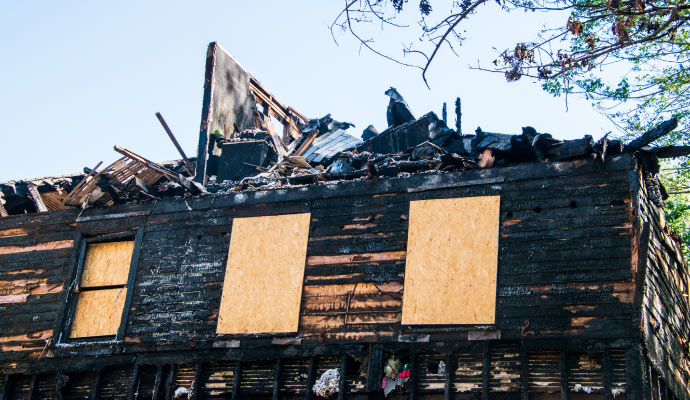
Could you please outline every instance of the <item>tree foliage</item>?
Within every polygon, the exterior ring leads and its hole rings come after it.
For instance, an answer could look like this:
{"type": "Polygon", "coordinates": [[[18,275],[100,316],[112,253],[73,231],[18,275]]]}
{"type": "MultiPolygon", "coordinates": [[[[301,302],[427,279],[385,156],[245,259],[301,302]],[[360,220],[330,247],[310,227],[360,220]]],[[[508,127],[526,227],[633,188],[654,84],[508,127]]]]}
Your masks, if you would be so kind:
{"type": "MultiPolygon", "coordinates": [[[[364,47],[394,62],[420,69],[425,83],[427,73],[440,51],[447,50],[458,53],[465,36],[464,23],[475,14],[496,3],[505,12],[521,10],[547,13],[556,24],[534,32],[533,41],[517,43],[501,52],[493,61],[486,62],[477,69],[501,73],[510,83],[527,76],[541,82],[543,89],[555,96],[565,96],[577,94],[591,101],[615,124],[629,136],[636,136],[670,117],[677,117],[680,122],[677,130],[659,140],[661,145],[690,144],[690,14],[690,0],[464,0],[440,1],[422,0],[413,4],[405,0],[346,0],[343,10],[334,20],[331,29],[341,28],[356,37],[364,47]],[[375,40],[359,31],[365,26],[378,25],[385,29],[415,29],[397,22],[404,13],[414,14],[419,20],[418,40],[402,48],[402,57],[396,57],[377,48],[375,40]]],[[[667,203],[667,220],[679,236],[685,248],[690,242],[690,161],[684,157],[666,165],[661,178],[672,196],[667,203]]]]}
{"type": "Polygon", "coordinates": [[[687,173],[687,168],[683,167],[679,162],[665,162],[662,166],[660,177],[670,195],[665,204],[666,219],[668,224],[676,234],[681,244],[686,261],[690,261],[690,253],[688,250],[690,243],[690,174],[687,173]]]}
{"type": "MultiPolygon", "coordinates": [[[[331,28],[339,27],[351,33],[368,49],[395,62],[421,69],[423,80],[440,50],[446,49],[456,53],[465,38],[463,24],[474,14],[495,2],[505,11],[520,10],[551,13],[559,23],[536,32],[533,41],[518,43],[479,69],[502,73],[509,82],[530,76],[541,81],[545,90],[557,96],[578,93],[591,100],[622,129],[633,134],[638,133],[671,116],[682,117],[688,115],[690,107],[690,32],[687,28],[690,20],[690,3],[686,0],[493,0],[456,0],[449,2],[422,0],[413,4],[405,0],[346,0],[343,10],[335,19],[331,28]],[[377,48],[373,39],[359,32],[366,25],[378,24],[387,29],[415,29],[397,22],[402,13],[415,13],[419,19],[419,40],[403,47],[403,57],[396,57],[377,48]],[[440,13],[434,9],[436,5],[444,6],[440,13]]],[[[681,118],[683,131],[688,132],[688,118],[681,118]]],[[[685,141],[687,135],[673,138],[685,141]]]]}

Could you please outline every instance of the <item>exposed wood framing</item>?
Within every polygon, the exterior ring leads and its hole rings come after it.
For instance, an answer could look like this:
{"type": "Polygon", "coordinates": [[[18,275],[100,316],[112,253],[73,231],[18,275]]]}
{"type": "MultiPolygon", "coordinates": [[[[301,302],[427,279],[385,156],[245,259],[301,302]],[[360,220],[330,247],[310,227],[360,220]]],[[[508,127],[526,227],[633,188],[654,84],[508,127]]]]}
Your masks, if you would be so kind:
{"type": "Polygon", "coordinates": [[[33,183],[27,183],[27,189],[32,200],[38,212],[46,212],[49,210],[44,203],[42,198],[38,191],[37,186],[33,183]]]}

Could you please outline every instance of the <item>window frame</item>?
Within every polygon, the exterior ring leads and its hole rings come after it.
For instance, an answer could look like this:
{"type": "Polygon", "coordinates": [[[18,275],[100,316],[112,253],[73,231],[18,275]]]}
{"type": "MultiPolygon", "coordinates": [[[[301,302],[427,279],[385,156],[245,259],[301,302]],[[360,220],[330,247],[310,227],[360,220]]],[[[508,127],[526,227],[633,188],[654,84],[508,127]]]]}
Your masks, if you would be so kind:
{"type": "MultiPolygon", "coordinates": [[[[141,244],[144,230],[141,226],[133,232],[132,230],[92,236],[87,236],[81,233],[76,233],[74,241],[75,245],[70,260],[70,266],[69,279],[65,281],[65,292],[63,313],[58,318],[59,324],[56,328],[53,337],[57,338],[55,344],[99,343],[116,341],[120,342],[124,340],[133,294],[134,284],[140,256],[141,244]],[[126,284],[122,287],[127,288],[121,317],[117,332],[113,335],[70,338],[70,333],[74,320],[77,302],[80,293],[79,286],[83,271],[87,245],[119,241],[132,240],[134,242],[126,284]]],[[[89,289],[91,291],[100,289],[89,289]]]]}

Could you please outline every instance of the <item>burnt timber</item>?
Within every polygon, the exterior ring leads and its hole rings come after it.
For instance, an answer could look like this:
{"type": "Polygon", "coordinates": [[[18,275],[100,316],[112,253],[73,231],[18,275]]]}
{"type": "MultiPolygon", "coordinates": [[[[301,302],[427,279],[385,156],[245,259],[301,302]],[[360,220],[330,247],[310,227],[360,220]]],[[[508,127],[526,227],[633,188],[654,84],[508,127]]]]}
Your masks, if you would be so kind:
{"type": "Polygon", "coordinates": [[[307,396],[310,379],[347,358],[360,369],[350,368],[344,380],[346,395],[377,393],[375,377],[383,354],[398,353],[415,360],[414,381],[406,389],[408,396],[428,397],[593,396],[608,398],[617,390],[629,398],[642,398],[661,392],[688,399],[686,267],[661,218],[661,210],[649,201],[635,157],[627,154],[609,158],[601,169],[593,159],[519,166],[269,191],[261,191],[89,209],[81,213],[72,210],[4,217],[0,221],[0,256],[4,289],[0,297],[3,398],[84,397],[99,391],[104,397],[129,397],[133,387],[141,398],[161,398],[184,386],[197,398],[253,395],[269,397],[307,396]],[[400,324],[409,200],[474,196],[494,194],[501,196],[496,326],[404,326],[400,324]],[[233,217],[302,212],[312,212],[298,333],[290,336],[263,337],[254,335],[224,337],[214,334],[233,217]],[[137,231],[138,261],[125,329],[120,341],[72,343],[59,340],[68,284],[73,278],[78,246],[84,237],[137,231]],[[452,375],[440,376],[427,369],[441,359],[456,367],[452,375]],[[61,389],[54,382],[61,375],[69,378],[61,389]]]}
{"type": "MultiPolygon", "coordinates": [[[[409,163],[424,172],[376,176],[328,181],[324,171],[314,172],[324,182],[274,188],[236,189],[210,194],[183,176],[190,163],[158,165],[129,152],[119,165],[103,172],[116,188],[104,191],[99,203],[84,209],[30,204],[41,193],[28,181],[25,197],[15,206],[34,210],[0,217],[0,399],[97,399],[318,398],[311,388],[326,370],[339,369],[341,378],[333,398],[381,398],[385,364],[393,355],[409,365],[410,379],[388,397],[416,399],[581,399],[690,399],[688,271],[679,246],[665,222],[654,174],[654,152],[642,150],[649,142],[635,142],[636,152],[597,153],[591,138],[557,144],[532,138],[538,152],[532,161],[434,172],[409,163]],[[494,324],[406,325],[402,321],[411,201],[478,197],[500,196],[494,324]],[[307,213],[310,217],[297,331],[277,334],[217,334],[219,312],[234,221],[239,218],[307,213]],[[67,338],[74,314],[74,291],[86,244],[128,237],[134,242],[121,325],[114,336],[80,339],[67,338]],[[542,161],[543,154],[565,154],[565,147],[586,153],[559,161],[542,161]],[[142,171],[140,182],[123,179],[121,171],[142,171]],[[161,178],[178,184],[159,188],[161,178]],[[162,195],[174,189],[177,196],[162,195]]],[[[438,122],[431,114],[394,130],[389,137],[396,152],[428,138],[409,143],[418,124],[442,139],[448,130],[426,128],[438,122]]],[[[478,131],[473,147],[492,159],[503,157],[518,138],[478,131]]],[[[283,139],[265,143],[315,139],[284,106],[275,102],[276,113],[287,122],[283,139]]],[[[203,125],[195,181],[207,184],[210,157],[216,149],[203,125]]],[[[89,201],[77,178],[67,178],[63,199],[74,191],[77,205],[89,201]]],[[[362,145],[370,151],[385,145],[385,132],[362,145]]],[[[463,142],[441,144],[462,157],[463,142]]],[[[442,148],[425,144],[417,153],[442,148]]],[[[282,157],[305,145],[296,142],[282,157]]],[[[380,165],[363,169],[384,171],[380,165]]]]}

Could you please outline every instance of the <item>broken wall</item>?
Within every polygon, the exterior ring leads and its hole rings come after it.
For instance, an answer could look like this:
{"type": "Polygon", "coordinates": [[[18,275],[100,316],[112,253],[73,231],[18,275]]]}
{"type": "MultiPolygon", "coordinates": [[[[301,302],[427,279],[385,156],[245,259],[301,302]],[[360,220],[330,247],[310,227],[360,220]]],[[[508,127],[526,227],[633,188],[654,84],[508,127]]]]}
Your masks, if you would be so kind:
{"type": "Polygon", "coordinates": [[[240,132],[245,129],[254,127],[254,116],[253,111],[256,107],[254,98],[250,89],[250,75],[235,59],[215,42],[209,44],[207,55],[203,100],[196,175],[196,181],[205,184],[207,175],[216,173],[217,157],[222,153],[210,135],[218,128],[221,132],[231,134],[240,132]]]}
{"type": "MultiPolygon", "coordinates": [[[[370,362],[374,344],[385,354],[403,352],[416,362],[413,393],[519,393],[593,390],[595,395],[636,384],[625,371],[629,352],[639,340],[633,323],[635,286],[631,272],[635,245],[632,170],[635,166],[631,155],[608,158],[602,169],[594,160],[520,165],[511,167],[353,182],[269,191],[247,192],[86,210],[80,215],[73,211],[7,217],[0,220],[0,267],[18,301],[6,301],[0,307],[3,318],[0,324],[0,371],[14,376],[12,390],[29,390],[31,383],[17,374],[25,370],[39,377],[61,371],[70,376],[80,371],[98,369],[111,381],[114,365],[127,366],[123,374],[153,394],[167,380],[199,373],[199,394],[221,390],[207,382],[218,382],[217,374],[227,374],[225,393],[255,391],[270,395],[277,372],[284,385],[279,393],[303,393],[309,383],[295,377],[343,365],[340,363],[370,362]],[[499,233],[495,325],[411,326],[401,324],[410,201],[500,195],[499,233]],[[234,218],[311,213],[298,331],[287,335],[216,335],[216,328],[234,218]],[[142,229],[128,318],[122,340],[92,343],[57,339],[65,308],[65,294],[74,275],[75,245],[83,238],[122,232],[132,235],[142,229]],[[35,280],[55,285],[55,293],[44,293],[19,284],[35,280]],[[451,363],[453,374],[439,375],[429,365],[441,359],[451,363]],[[33,247],[45,243],[59,244],[58,249],[33,247]],[[172,366],[188,372],[171,374],[172,366]],[[542,374],[541,365],[554,370],[542,374]]],[[[350,392],[376,390],[374,377],[365,384],[355,371],[344,383],[350,392]]]]}

